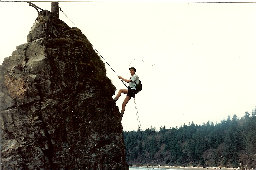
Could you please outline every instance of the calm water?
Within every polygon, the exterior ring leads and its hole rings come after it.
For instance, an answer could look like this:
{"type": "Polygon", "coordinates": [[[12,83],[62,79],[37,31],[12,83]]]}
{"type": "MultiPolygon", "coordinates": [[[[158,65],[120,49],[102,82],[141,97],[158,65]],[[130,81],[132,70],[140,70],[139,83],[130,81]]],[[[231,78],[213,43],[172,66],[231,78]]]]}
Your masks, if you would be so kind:
{"type": "MultiPolygon", "coordinates": [[[[147,168],[133,167],[129,167],[129,170],[177,170],[179,169],[169,168],[147,168]]],[[[181,170],[180,168],[179,170],[181,170]]]]}

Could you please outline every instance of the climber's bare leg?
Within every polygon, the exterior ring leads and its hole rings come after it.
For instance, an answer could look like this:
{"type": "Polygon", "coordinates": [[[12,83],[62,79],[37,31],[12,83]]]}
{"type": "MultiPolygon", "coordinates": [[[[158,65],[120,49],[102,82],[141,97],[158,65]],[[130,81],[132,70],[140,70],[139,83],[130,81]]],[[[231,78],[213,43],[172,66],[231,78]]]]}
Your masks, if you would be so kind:
{"type": "Polygon", "coordinates": [[[120,89],[118,93],[114,99],[116,102],[118,100],[122,93],[127,94],[128,93],[128,89],[120,89]]]}
{"type": "Polygon", "coordinates": [[[129,101],[131,98],[130,96],[126,96],[126,97],[123,102],[122,105],[121,115],[122,114],[124,114],[125,109],[126,105],[129,101]]]}

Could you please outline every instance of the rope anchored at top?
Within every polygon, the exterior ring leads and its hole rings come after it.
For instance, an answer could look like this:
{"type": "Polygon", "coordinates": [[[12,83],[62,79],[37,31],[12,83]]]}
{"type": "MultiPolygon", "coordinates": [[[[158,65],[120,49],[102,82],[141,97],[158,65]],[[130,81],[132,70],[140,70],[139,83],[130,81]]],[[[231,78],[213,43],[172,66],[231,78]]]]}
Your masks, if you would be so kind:
{"type": "Polygon", "coordinates": [[[26,2],[30,5],[28,6],[34,7],[37,11],[39,13],[44,10],[33,3],[31,2],[26,2]]]}
{"type": "Polygon", "coordinates": [[[61,8],[60,6],[59,8],[60,10],[70,22],[74,25],[76,25],[66,14],[61,8]]]}

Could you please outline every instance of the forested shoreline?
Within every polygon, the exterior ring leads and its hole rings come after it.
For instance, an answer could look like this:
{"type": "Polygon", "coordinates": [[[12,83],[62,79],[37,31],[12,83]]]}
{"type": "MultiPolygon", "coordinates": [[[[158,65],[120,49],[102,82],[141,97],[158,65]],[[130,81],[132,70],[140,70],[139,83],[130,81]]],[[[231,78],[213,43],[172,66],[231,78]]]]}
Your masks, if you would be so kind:
{"type": "Polygon", "coordinates": [[[238,118],[235,114],[231,119],[230,117],[216,124],[208,122],[202,125],[197,125],[193,123],[179,127],[167,129],[166,127],[161,127],[159,131],[157,131],[153,128],[147,129],[144,131],[139,130],[135,131],[124,132],[124,137],[126,148],[126,154],[127,162],[131,165],[159,165],[182,166],[192,166],[215,167],[219,166],[226,167],[231,167],[235,168],[239,167],[256,168],[256,113],[254,110],[251,114],[247,112],[245,114],[242,118],[238,118]]]}

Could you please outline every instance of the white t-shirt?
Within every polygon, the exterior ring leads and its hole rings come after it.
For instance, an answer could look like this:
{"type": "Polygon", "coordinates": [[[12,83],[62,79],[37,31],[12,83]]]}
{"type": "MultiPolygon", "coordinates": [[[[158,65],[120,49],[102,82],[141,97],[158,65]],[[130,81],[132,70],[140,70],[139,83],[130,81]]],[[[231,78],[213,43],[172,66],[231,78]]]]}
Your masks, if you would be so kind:
{"type": "Polygon", "coordinates": [[[139,82],[139,78],[135,73],[131,78],[130,76],[130,80],[133,80],[129,82],[129,86],[131,89],[135,89],[136,91],[136,84],[140,83],[139,82]]]}

